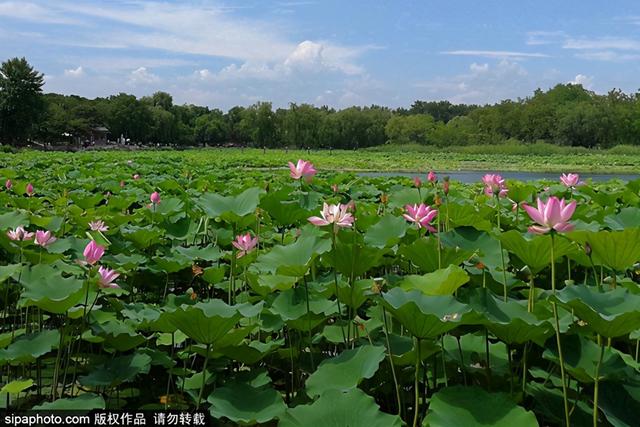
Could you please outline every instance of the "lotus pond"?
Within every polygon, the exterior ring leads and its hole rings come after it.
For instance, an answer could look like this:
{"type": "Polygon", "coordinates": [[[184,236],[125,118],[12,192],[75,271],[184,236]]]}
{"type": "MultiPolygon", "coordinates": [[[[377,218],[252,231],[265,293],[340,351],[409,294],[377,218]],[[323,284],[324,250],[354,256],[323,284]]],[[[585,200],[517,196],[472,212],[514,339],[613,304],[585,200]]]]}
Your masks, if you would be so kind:
{"type": "Polygon", "coordinates": [[[213,425],[344,426],[439,426],[636,425],[640,407],[640,180],[593,183],[549,181],[521,182],[490,177],[483,183],[465,184],[423,174],[421,184],[405,177],[363,177],[324,169],[320,161],[291,171],[264,172],[225,166],[224,161],[184,163],[179,157],[136,153],[113,156],[14,156],[2,159],[0,202],[0,409],[150,409],[207,410],[213,425]]]}

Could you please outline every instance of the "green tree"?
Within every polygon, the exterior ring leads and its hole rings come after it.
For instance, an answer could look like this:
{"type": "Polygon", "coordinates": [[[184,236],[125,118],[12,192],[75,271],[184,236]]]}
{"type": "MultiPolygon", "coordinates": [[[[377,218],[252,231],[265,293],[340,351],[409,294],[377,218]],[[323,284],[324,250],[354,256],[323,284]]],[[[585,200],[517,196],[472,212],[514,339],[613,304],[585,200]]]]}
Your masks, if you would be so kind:
{"type": "Polygon", "coordinates": [[[223,114],[220,110],[214,109],[210,113],[201,116],[196,119],[194,131],[195,143],[200,144],[218,145],[225,142],[227,135],[227,124],[223,114]]]}
{"type": "Polygon", "coordinates": [[[405,116],[394,116],[387,122],[385,130],[389,142],[399,144],[406,144],[410,143],[425,144],[429,142],[428,135],[433,132],[436,126],[436,122],[432,116],[425,114],[416,114],[405,116]]]}
{"type": "Polygon", "coordinates": [[[22,143],[35,133],[35,128],[45,109],[42,97],[42,87],[44,83],[44,76],[29,65],[25,58],[14,58],[3,62],[0,68],[0,140],[7,143],[15,144],[22,143]]]}

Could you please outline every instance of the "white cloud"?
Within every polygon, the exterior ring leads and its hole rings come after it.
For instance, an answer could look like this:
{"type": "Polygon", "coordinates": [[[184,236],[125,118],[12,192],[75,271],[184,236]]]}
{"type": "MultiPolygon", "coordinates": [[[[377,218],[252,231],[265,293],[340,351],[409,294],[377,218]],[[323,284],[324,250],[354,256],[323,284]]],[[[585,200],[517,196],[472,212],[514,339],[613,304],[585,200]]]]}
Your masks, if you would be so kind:
{"type": "Polygon", "coordinates": [[[64,75],[70,77],[81,77],[85,74],[84,70],[82,66],[78,66],[77,68],[73,69],[68,69],[64,70],[64,75]]]}
{"type": "Polygon", "coordinates": [[[413,85],[419,90],[423,90],[425,92],[416,96],[422,99],[446,99],[456,103],[470,103],[481,104],[497,102],[506,99],[514,99],[525,94],[529,94],[537,87],[541,85],[542,81],[536,81],[520,63],[503,59],[493,65],[472,63],[469,68],[469,72],[449,77],[440,77],[413,85]]]}
{"type": "Polygon", "coordinates": [[[565,41],[562,47],[565,49],[586,50],[630,50],[635,51],[640,50],[640,41],[634,39],[615,37],[604,37],[600,38],[570,38],[565,41]]]}
{"type": "Polygon", "coordinates": [[[531,31],[527,33],[527,37],[526,44],[532,46],[544,45],[555,44],[560,43],[566,39],[567,37],[566,33],[562,31],[531,31]]]}
{"type": "Polygon", "coordinates": [[[61,13],[39,5],[34,3],[22,1],[8,1],[0,3],[0,16],[3,16],[16,19],[36,22],[41,23],[64,24],[79,24],[80,22],[61,13]]]}
{"type": "Polygon", "coordinates": [[[470,66],[470,70],[473,72],[485,72],[489,70],[489,64],[487,63],[482,64],[478,64],[474,62],[470,66]]]}
{"type": "Polygon", "coordinates": [[[577,74],[574,79],[568,82],[570,84],[577,85],[581,85],[586,89],[591,89],[593,85],[593,80],[595,79],[591,76],[587,76],[583,74],[577,74]]]}
{"type": "Polygon", "coordinates": [[[147,85],[160,82],[160,78],[156,75],[152,73],[145,67],[139,67],[131,72],[129,76],[129,83],[135,85],[141,84],[142,85],[147,85]]]}
{"type": "Polygon", "coordinates": [[[530,53],[511,51],[483,50],[455,50],[453,51],[445,51],[440,53],[447,55],[464,56],[474,56],[492,58],[508,58],[512,59],[527,58],[544,58],[550,56],[542,53],[530,53]]]}

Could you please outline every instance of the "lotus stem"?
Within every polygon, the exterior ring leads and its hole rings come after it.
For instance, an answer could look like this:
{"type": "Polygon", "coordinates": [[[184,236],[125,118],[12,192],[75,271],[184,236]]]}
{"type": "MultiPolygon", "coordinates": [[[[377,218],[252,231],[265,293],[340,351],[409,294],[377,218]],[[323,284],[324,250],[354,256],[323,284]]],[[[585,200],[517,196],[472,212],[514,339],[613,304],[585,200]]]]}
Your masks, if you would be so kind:
{"type": "Polygon", "coordinates": [[[206,347],[206,354],[202,372],[203,376],[201,386],[199,391],[198,400],[196,407],[196,410],[199,410],[201,403],[204,390],[206,381],[206,371],[210,353],[210,348],[211,344],[209,342],[206,347]]]}
{"type": "Polygon", "coordinates": [[[307,281],[305,276],[303,276],[303,281],[305,289],[306,308],[307,314],[308,325],[309,345],[310,360],[312,369],[312,371],[315,371],[315,365],[313,356],[312,345],[312,337],[311,318],[309,298],[309,293],[307,281]]]}
{"type": "MultiPolygon", "coordinates": [[[[502,269],[503,275],[503,294],[504,302],[507,302],[508,298],[506,268],[503,249],[501,240],[499,240],[499,247],[501,258],[502,269]]],[[[496,211],[497,225],[500,235],[502,231],[501,226],[500,203],[499,196],[500,195],[496,194],[496,211]]]]}
{"type": "Polygon", "coordinates": [[[419,407],[420,407],[419,402],[419,379],[420,357],[420,341],[417,337],[415,338],[416,352],[415,372],[414,381],[414,400],[415,398],[414,406],[414,410],[413,427],[415,427],[418,425],[419,407]]]}
{"type": "Polygon", "coordinates": [[[566,379],[564,366],[564,362],[561,344],[560,335],[560,330],[559,321],[556,302],[551,302],[556,328],[556,341],[558,349],[559,361],[560,362],[561,378],[563,394],[563,399],[565,418],[565,423],[567,427],[570,426],[570,414],[568,404],[566,379]]]}
{"type": "Polygon", "coordinates": [[[600,335],[598,334],[597,340],[598,344],[601,348],[600,355],[596,366],[594,387],[593,408],[593,426],[597,427],[598,423],[598,408],[599,386],[599,375],[600,369],[602,362],[605,348],[600,335]]]}
{"type": "Polygon", "coordinates": [[[335,250],[336,246],[336,238],[335,233],[332,232],[332,248],[334,263],[333,270],[334,284],[335,286],[336,300],[338,312],[338,318],[340,321],[340,326],[345,346],[345,348],[348,344],[347,337],[344,330],[344,326],[342,324],[342,312],[340,303],[339,298],[339,289],[337,277],[337,273],[335,265],[337,261],[336,258],[336,254],[335,250]]]}
{"type": "Polygon", "coordinates": [[[402,408],[401,399],[400,395],[398,382],[393,361],[389,337],[388,325],[385,306],[382,307],[383,312],[383,316],[385,337],[387,348],[388,357],[391,369],[394,385],[396,397],[398,412],[399,417],[402,412],[402,408]]]}

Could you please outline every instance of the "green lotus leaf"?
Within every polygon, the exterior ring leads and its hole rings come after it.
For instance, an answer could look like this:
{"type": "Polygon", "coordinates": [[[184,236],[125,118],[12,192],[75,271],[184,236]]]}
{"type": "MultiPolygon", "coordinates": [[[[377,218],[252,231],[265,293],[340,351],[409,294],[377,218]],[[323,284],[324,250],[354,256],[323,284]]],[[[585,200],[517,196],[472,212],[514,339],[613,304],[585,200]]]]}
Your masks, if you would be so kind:
{"type": "Polygon", "coordinates": [[[194,305],[188,306],[184,305],[172,312],[166,314],[168,320],[189,337],[202,344],[214,344],[221,339],[236,326],[239,320],[244,316],[249,317],[257,315],[261,311],[262,303],[255,306],[244,304],[231,306],[218,299],[212,299],[205,302],[200,302],[194,305]]]}
{"type": "MultiPolygon", "coordinates": [[[[563,335],[561,341],[563,357],[566,371],[573,377],[582,383],[593,383],[596,377],[597,365],[600,357],[601,347],[591,340],[579,335],[563,335]]],[[[623,378],[627,376],[633,376],[633,370],[627,366],[625,362],[615,350],[610,348],[605,348],[603,354],[602,363],[598,372],[598,377],[602,380],[623,378]]],[[[551,348],[544,352],[543,357],[559,364],[559,358],[556,345],[554,340],[551,348]]]]}
{"type": "Polygon", "coordinates": [[[202,248],[193,246],[191,247],[177,247],[173,250],[175,252],[189,258],[193,260],[199,259],[207,261],[215,262],[222,256],[222,252],[220,251],[219,247],[215,246],[210,246],[202,248]]]}
{"type": "Polygon", "coordinates": [[[86,393],[74,398],[64,398],[58,399],[52,402],[46,402],[40,405],[35,406],[31,409],[45,411],[50,411],[54,410],[59,411],[87,411],[95,409],[103,409],[106,407],[104,399],[102,396],[91,393],[86,393]]]}
{"type": "Polygon", "coordinates": [[[596,232],[580,231],[569,233],[568,237],[583,245],[587,243],[592,247],[592,258],[595,264],[604,266],[620,272],[624,271],[628,269],[640,260],[640,228],[628,228],[621,231],[600,231],[596,232]]]}
{"type": "Polygon", "coordinates": [[[634,207],[627,207],[620,210],[620,212],[614,215],[607,215],[604,219],[604,223],[612,230],[623,230],[629,228],[635,228],[640,227],[640,208],[634,207]]]}
{"type": "Polygon", "coordinates": [[[377,371],[380,363],[385,357],[385,347],[366,345],[353,349],[344,351],[336,357],[324,360],[306,381],[306,391],[308,395],[312,397],[320,395],[329,390],[336,390],[345,391],[351,389],[356,388],[361,381],[366,378],[371,378],[377,371]]]}
{"type": "Polygon", "coordinates": [[[346,392],[338,390],[329,390],[313,403],[306,405],[299,405],[294,408],[287,409],[286,413],[280,417],[279,427],[346,427],[401,427],[403,423],[400,417],[381,412],[374,399],[356,387],[346,392]]]}
{"type": "Polygon", "coordinates": [[[265,423],[279,416],[287,409],[282,398],[281,394],[268,385],[256,387],[244,382],[232,382],[226,384],[222,387],[217,388],[208,398],[208,402],[211,403],[210,412],[214,418],[220,418],[225,417],[234,422],[245,424],[265,423]]]}
{"type": "Polygon", "coordinates": [[[210,218],[222,217],[226,220],[233,221],[237,221],[242,217],[254,213],[260,201],[260,188],[250,188],[235,196],[224,196],[213,193],[205,194],[196,202],[210,218]]]}
{"type": "Polygon", "coordinates": [[[640,388],[636,385],[611,382],[604,382],[600,384],[599,401],[599,407],[603,412],[610,423],[615,427],[632,427],[637,424],[637,414],[640,413],[640,388]]]}
{"type": "MultiPolygon", "coordinates": [[[[502,258],[500,252],[500,246],[499,241],[487,233],[468,227],[463,227],[446,233],[442,233],[441,238],[443,243],[450,247],[458,247],[475,254],[482,263],[491,269],[502,268],[502,258]]],[[[504,251],[505,264],[509,262],[508,251],[504,251]]]]}
{"type": "Polygon", "coordinates": [[[36,306],[48,312],[53,313],[60,314],[64,313],[72,307],[82,301],[85,294],[83,281],[73,276],[69,277],[64,277],[61,272],[46,264],[39,264],[29,268],[25,268],[22,273],[20,281],[24,288],[19,303],[23,306],[36,306]]]}
{"type": "Polygon", "coordinates": [[[20,270],[21,266],[20,264],[8,264],[10,265],[0,266],[0,283],[2,283],[20,270]]]}
{"type": "Polygon", "coordinates": [[[252,267],[261,272],[268,272],[272,274],[278,274],[290,276],[301,277],[306,274],[311,262],[319,255],[331,249],[331,241],[327,239],[323,239],[313,236],[301,236],[295,243],[284,246],[276,246],[268,252],[260,255],[255,263],[252,267]]]}
{"type": "Polygon", "coordinates": [[[33,362],[38,358],[43,355],[58,347],[60,334],[58,330],[44,330],[40,332],[22,335],[18,338],[5,349],[0,349],[0,366],[7,364],[16,365],[33,362]]]}
{"type": "Polygon", "coordinates": [[[27,227],[30,223],[29,218],[26,213],[22,212],[15,210],[17,211],[8,212],[0,215],[0,222],[2,229],[1,231],[3,232],[9,229],[14,229],[19,226],[27,227]]]}
{"type": "Polygon", "coordinates": [[[366,246],[356,243],[357,244],[338,243],[332,252],[325,256],[326,260],[337,269],[337,271],[343,274],[347,277],[359,277],[374,267],[379,265],[383,257],[388,250],[375,247],[366,246]]]}
{"type": "Polygon", "coordinates": [[[34,379],[27,379],[25,380],[14,380],[6,384],[0,389],[0,393],[18,394],[31,387],[34,383],[34,379]]]}
{"type": "Polygon", "coordinates": [[[382,295],[384,303],[391,312],[413,336],[421,339],[434,338],[461,325],[468,324],[477,324],[479,320],[478,316],[471,312],[471,307],[459,302],[452,296],[429,296],[418,290],[406,291],[399,288],[394,288],[382,295]]]}
{"type": "Polygon", "coordinates": [[[224,347],[219,351],[226,356],[242,363],[251,365],[256,363],[284,344],[284,339],[275,340],[265,343],[258,341],[252,341],[248,343],[239,344],[232,346],[224,347]]]}
{"type": "Polygon", "coordinates": [[[506,393],[489,393],[478,387],[451,386],[443,389],[435,393],[431,399],[428,413],[423,424],[432,427],[449,427],[454,426],[477,427],[511,427],[515,426],[522,427],[535,427],[539,425],[534,414],[517,405],[506,393]]]}
{"type": "Polygon", "coordinates": [[[160,242],[162,234],[161,230],[152,226],[153,225],[141,226],[129,225],[120,229],[122,236],[126,239],[134,243],[135,246],[139,249],[145,249],[160,242]]]}
{"type": "Polygon", "coordinates": [[[640,328],[640,295],[634,294],[621,287],[603,292],[593,287],[583,286],[568,286],[549,297],[573,311],[575,315],[587,323],[587,326],[595,332],[605,337],[616,337],[626,335],[640,328]]]}
{"type": "Polygon", "coordinates": [[[393,215],[385,215],[375,224],[366,231],[364,238],[364,242],[368,245],[379,248],[389,247],[395,245],[405,234],[410,227],[404,219],[404,218],[393,215]]]}
{"type": "MultiPolygon", "coordinates": [[[[537,273],[550,265],[551,259],[551,244],[552,238],[548,235],[537,235],[529,237],[515,230],[511,230],[500,234],[499,238],[502,243],[504,248],[517,256],[529,267],[533,274],[537,273]]],[[[577,250],[570,241],[560,236],[553,238],[554,259],[558,259],[577,250]]]]}
{"type": "Polygon", "coordinates": [[[338,296],[341,302],[352,308],[357,309],[365,302],[372,293],[375,283],[373,279],[362,279],[354,281],[352,285],[342,281],[339,282],[338,291],[338,296]]]}
{"type": "Polygon", "coordinates": [[[478,289],[471,298],[470,304],[475,312],[482,315],[486,321],[485,325],[496,336],[508,344],[521,344],[531,340],[542,347],[547,338],[554,334],[554,329],[550,319],[540,319],[533,314],[528,312],[527,301],[523,301],[510,299],[506,302],[495,297],[484,289],[478,289]]]}
{"type": "Polygon", "coordinates": [[[288,226],[305,220],[314,213],[301,207],[299,201],[295,200],[289,200],[291,189],[290,187],[285,187],[277,191],[272,192],[261,199],[260,205],[269,215],[273,219],[275,223],[281,226],[288,226]]]}
{"type": "Polygon", "coordinates": [[[447,246],[442,246],[438,255],[438,242],[435,237],[430,236],[423,239],[417,239],[412,243],[401,246],[398,251],[400,254],[408,259],[425,273],[429,273],[439,269],[439,255],[440,257],[440,265],[444,266],[453,265],[458,265],[467,260],[472,256],[473,252],[457,247],[452,248],[447,246]]]}
{"type": "Polygon", "coordinates": [[[152,359],[149,355],[138,353],[124,356],[119,356],[109,360],[102,364],[92,367],[89,374],[84,376],[79,376],[79,382],[84,385],[89,386],[98,386],[113,387],[125,382],[133,381],[137,375],[149,373],[152,359]]]}
{"type": "Polygon", "coordinates": [[[419,290],[426,295],[451,295],[460,287],[470,280],[468,274],[459,266],[450,265],[446,268],[422,275],[406,275],[398,285],[405,290],[419,290]]]}

